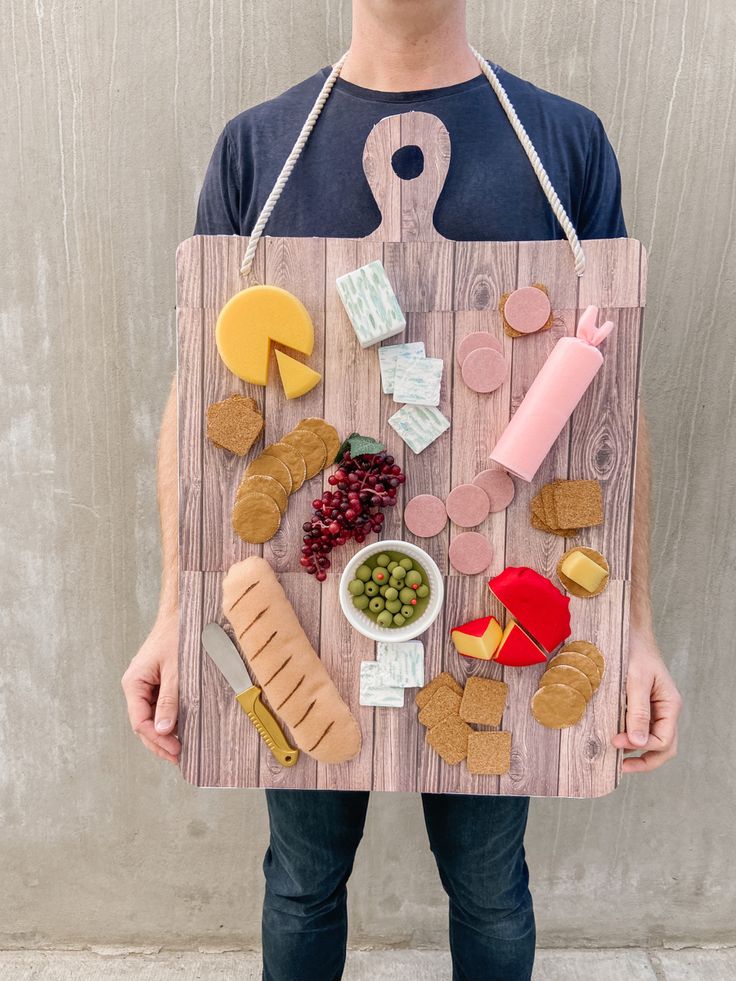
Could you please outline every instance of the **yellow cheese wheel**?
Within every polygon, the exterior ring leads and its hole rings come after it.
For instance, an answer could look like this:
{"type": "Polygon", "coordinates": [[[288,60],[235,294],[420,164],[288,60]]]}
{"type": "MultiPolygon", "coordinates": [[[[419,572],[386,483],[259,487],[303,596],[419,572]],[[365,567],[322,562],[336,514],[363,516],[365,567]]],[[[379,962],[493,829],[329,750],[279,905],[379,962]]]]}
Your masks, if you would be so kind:
{"type": "Polygon", "coordinates": [[[312,353],[314,342],[314,329],[309,313],[299,299],[287,290],[271,285],[256,285],[236,293],[221,310],[216,325],[216,345],[221,358],[230,371],[247,382],[265,387],[268,377],[270,343],[280,344],[308,356],[312,353]]]}
{"type": "Polygon", "coordinates": [[[310,391],[321,381],[321,374],[308,366],[290,357],[279,350],[275,351],[279,371],[285,394],[288,399],[298,398],[310,391]]]}

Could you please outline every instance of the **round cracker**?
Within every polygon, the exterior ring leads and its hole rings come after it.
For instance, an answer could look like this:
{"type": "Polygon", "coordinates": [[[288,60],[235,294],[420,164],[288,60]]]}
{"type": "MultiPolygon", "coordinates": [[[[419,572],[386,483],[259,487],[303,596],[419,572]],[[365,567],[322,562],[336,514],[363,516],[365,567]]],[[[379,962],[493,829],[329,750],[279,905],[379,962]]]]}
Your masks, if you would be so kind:
{"type": "Polygon", "coordinates": [[[531,711],[537,721],[543,726],[553,729],[560,729],[569,727],[577,723],[584,715],[587,703],[582,694],[569,686],[562,684],[550,684],[540,687],[534,694],[531,701],[531,711]]]}
{"type": "Polygon", "coordinates": [[[272,456],[265,456],[261,454],[249,463],[244,473],[244,477],[259,475],[265,475],[277,480],[282,486],[287,495],[291,494],[292,486],[292,479],[288,468],[282,461],[272,456]]]}
{"type": "Polygon", "coordinates": [[[341,443],[338,433],[335,427],[320,418],[314,417],[308,417],[299,422],[296,429],[305,429],[314,433],[322,439],[326,446],[327,456],[326,462],[324,466],[328,466],[334,463],[341,443]]]}
{"type": "Polygon", "coordinates": [[[595,662],[602,680],[605,670],[605,658],[601,651],[591,642],[583,640],[578,640],[574,641],[569,641],[565,643],[561,653],[570,651],[580,653],[588,657],[595,662]]]}
{"type": "Polygon", "coordinates": [[[304,459],[295,447],[280,441],[267,446],[261,453],[274,457],[282,462],[289,470],[292,481],[291,493],[297,491],[302,485],[306,478],[306,464],[304,459]]]}
{"type": "Polygon", "coordinates": [[[258,492],[263,493],[273,498],[279,508],[281,515],[285,513],[288,502],[288,496],[282,485],[279,481],[272,477],[265,475],[258,474],[244,477],[239,486],[236,495],[236,501],[245,494],[252,492],[258,492]]]}
{"type": "Polygon", "coordinates": [[[554,656],[549,662],[549,667],[560,665],[568,665],[576,668],[584,673],[588,678],[592,686],[593,692],[597,691],[601,680],[601,676],[594,661],[582,654],[570,651],[568,652],[562,652],[554,656]]]}
{"type": "Polygon", "coordinates": [[[310,479],[322,470],[325,465],[327,457],[327,448],[321,437],[309,430],[303,429],[296,429],[282,437],[281,441],[297,449],[304,459],[306,466],[306,478],[310,479]]]}
{"type": "Polygon", "coordinates": [[[596,550],[585,546],[576,546],[566,551],[559,560],[556,569],[558,578],[569,593],[579,598],[591,598],[603,592],[608,585],[610,568],[608,563],[604,556],[596,550]],[[561,564],[572,552],[581,552],[606,570],[607,574],[595,591],[590,592],[561,572],[561,564]]]}
{"type": "Polygon", "coordinates": [[[588,702],[592,697],[593,691],[591,683],[587,676],[577,668],[568,665],[558,664],[547,669],[539,679],[539,686],[554,684],[564,684],[580,692],[588,702]]]}
{"type": "Polygon", "coordinates": [[[281,525],[281,513],[277,504],[274,499],[265,494],[258,492],[248,492],[236,500],[232,513],[232,527],[243,541],[253,544],[260,544],[269,540],[275,535],[281,525]]]}

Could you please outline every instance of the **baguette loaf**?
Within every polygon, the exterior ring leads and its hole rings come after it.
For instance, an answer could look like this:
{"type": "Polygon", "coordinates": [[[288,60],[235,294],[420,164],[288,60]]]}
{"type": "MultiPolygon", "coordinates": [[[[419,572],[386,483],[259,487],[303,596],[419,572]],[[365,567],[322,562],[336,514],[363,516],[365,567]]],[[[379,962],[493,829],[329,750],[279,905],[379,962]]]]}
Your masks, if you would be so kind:
{"type": "Polygon", "coordinates": [[[233,629],[255,679],[267,697],[272,709],[287,725],[298,748],[322,763],[339,763],[354,757],[361,748],[361,734],[357,721],[341,697],[322,662],[312,647],[293,609],[269,563],[261,557],[252,556],[230,567],[223,581],[223,612],[233,629]]]}

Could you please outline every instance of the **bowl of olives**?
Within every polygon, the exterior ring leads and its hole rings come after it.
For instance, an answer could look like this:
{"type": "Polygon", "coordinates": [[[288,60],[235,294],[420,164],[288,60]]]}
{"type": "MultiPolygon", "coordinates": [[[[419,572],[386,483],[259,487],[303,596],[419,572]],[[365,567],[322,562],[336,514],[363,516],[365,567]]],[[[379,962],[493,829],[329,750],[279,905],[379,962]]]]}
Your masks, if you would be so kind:
{"type": "Polygon", "coordinates": [[[344,614],[354,628],[369,639],[393,642],[407,641],[419,636],[434,622],[441,608],[444,595],[443,579],[435,562],[424,550],[410,543],[401,541],[378,541],[360,550],[348,563],[341,577],[339,595],[344,614]]]}

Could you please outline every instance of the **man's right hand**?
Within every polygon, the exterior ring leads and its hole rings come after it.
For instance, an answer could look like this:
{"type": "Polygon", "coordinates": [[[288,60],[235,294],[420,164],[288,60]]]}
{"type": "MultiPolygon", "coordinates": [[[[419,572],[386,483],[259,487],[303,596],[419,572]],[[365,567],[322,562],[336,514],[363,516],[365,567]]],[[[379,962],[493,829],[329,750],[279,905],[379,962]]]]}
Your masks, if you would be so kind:
{"type": "Polygon", "coordinates": [[[160,614],[146,640],[131,662],[122,679],[122,686],[126,699],[131,727],[147,748],[158,756],[176,765],[181,749],[181,744],[174,733],[178,712],[178,611],[166,614],[160,614]]]}

